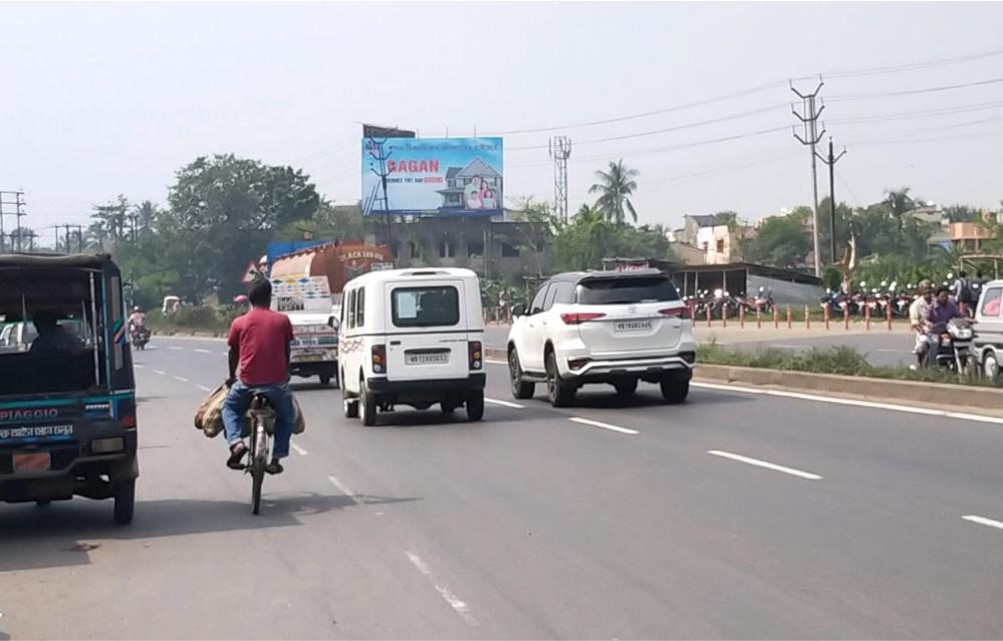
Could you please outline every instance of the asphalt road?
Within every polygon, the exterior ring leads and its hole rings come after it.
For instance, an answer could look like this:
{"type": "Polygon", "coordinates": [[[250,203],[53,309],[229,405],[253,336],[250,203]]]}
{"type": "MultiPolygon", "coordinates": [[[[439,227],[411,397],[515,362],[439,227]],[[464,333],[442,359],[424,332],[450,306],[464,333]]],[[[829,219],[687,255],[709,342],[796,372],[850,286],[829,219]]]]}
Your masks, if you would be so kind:
{"type": "Polygon", "coordinates": [[[341,418],[340,392],[305,385],[296,391],[308,421],[283,476],[267,478],[262,516],[249,514],[250,478],[224,468],[224,442],[206,439],[191,423],[196,404],[226,373],[220,342],[156,339],[152,350],[137,355],[140,402],[141,465],[136,522],[125,529],[111,525],[111,504],[80,499],[43,508],[0,505],[0,638],[1003,638],[1003,465],[1003,424],[701,387],[684,406],[664,407],[651,385],[626,402],[602,388],[582,394],[578,408],[555,411],[540,400],[512,403],[502,366],[489,367],[489,408],[483,423],[445,420],[436,412],[396,412],[371,429],[341,418]]]}

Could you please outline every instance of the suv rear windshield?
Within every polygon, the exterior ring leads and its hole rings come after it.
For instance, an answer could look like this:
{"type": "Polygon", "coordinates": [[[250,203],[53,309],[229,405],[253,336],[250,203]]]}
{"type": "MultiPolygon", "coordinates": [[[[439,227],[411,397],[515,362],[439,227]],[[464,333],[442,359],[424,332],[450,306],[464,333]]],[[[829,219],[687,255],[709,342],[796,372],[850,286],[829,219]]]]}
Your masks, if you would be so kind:
{"type": "Polygon", "coordinates": [[[576,288],[576,300],[578,304],[597,305],[653,303],[658,302],[671,302],[680,300],[679,294],[671,280],[665,277],[631,277],[594,279],[582,281],[576,288]]]}
{"type": "Polygon", "coordinates": [[[396,288],[391,291],[392,323],[397,327],[436,327],[457,325],[460,319],[459,296],[457,288],[450,286],[396,288]]]}

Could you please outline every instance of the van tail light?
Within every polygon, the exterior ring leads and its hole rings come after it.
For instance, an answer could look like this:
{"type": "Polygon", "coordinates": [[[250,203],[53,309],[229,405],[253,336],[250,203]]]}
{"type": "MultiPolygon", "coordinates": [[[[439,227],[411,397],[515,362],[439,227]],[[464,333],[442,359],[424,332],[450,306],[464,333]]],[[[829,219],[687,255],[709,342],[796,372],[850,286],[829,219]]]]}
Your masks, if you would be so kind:
{"type": "Polygon", "coordinates": [[[386,372],[386,352],[385,345],[381,344],[373,345],[371,350],[372,364],[372,369],[374,373],[381,374],[386,372]]]}
{"type": "Polygon", "coordinates": [[[134,429],[137,427],[136,406],[134,399],[119,399],[117,405],[117,417],[123,428],[134,429]]]}
{"type": "Polygon", "coordinates": [[[691,309],[687,306],[685,306],[671,308],[667,308],[659,310],[659,314],[670,317],[674,317],[686,320],[692,319],[691,309]]]}
{"type": "Polygon", "coordinates": [[[607,315],[603,313],[567,313],[561,314],[561,318],[564,323],[568,325],[578,325],[583,323],[600,319],[607,315]]]}
{"type": "Polygon", "coordinates": [[[483,356],[482,343],[478,341],[472,341],[468,343],[469,364],[470,370],[481,370],[483,366],[483,356]]]}

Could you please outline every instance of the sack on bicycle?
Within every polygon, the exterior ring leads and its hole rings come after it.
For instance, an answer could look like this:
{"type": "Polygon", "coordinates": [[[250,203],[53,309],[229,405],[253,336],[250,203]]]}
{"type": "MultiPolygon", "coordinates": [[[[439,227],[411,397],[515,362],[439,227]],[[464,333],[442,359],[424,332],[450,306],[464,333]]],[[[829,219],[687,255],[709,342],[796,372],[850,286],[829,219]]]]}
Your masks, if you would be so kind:
{"type": "MultiPolygon", "coordinates": [[[[222,408],[229,391],[225,383],[214,390],[204,399],[195,413],[194,422],[195,428],[200,430],[209,438],[213,438],[223,431],[222,408]]],[[[293,395],[293,402],[295,413],[293,434],[301,434],[305,429],[305,422],[302,411],[297,399],[293,395]]]]}

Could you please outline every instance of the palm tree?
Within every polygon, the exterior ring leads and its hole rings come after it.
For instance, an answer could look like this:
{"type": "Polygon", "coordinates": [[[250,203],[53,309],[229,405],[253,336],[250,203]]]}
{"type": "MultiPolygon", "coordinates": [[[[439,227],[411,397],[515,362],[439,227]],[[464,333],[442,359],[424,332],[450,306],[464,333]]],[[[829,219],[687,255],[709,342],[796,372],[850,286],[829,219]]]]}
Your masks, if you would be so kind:
{"type": "Polygon", "coordinates": [[[916,202],[909,194],[910,188],[904,187],[899,190],[887,190],[884,202],[888,207],[891,214],[897,223],[898,229],[901,232],[903,228],[904,214],[909,211],[916,208],[916,202]]]}
{"type": "Polygon", "coordinates": [[[596,178],[600,181],[590,188],[589,193],[596,193],[600,195],[595,206],[602,211],[606,219],[619,225],[625,224],[628,212],[633,222],[637,222],[637,213],[630,199],[637,187],[635,179],[639,174],[637,170],[626,167],[622,159],[615,163],[611,161],[607,171],[596,171],[596,178]]]}

